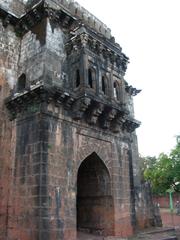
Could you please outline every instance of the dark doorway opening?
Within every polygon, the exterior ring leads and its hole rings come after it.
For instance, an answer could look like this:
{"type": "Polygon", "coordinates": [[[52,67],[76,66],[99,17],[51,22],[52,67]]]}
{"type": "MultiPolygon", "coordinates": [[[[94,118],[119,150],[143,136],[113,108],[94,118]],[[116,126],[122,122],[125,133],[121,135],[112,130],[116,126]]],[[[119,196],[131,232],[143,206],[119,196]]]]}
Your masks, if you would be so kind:
{"type": "Polygon", "coordinates": [[[90,233],[93,233],[101,235],[109,235],[113,234],[113,228],[114,224],[113,220],[114,216],[113,203],[111,191],[111,183],[110,176],[108,170],[102,160],[98,156],[95,152],[94,152],[84,160],[80,166],[78,171],[77,184],[77,227],[78,231],[82,231],[90,233]]]}

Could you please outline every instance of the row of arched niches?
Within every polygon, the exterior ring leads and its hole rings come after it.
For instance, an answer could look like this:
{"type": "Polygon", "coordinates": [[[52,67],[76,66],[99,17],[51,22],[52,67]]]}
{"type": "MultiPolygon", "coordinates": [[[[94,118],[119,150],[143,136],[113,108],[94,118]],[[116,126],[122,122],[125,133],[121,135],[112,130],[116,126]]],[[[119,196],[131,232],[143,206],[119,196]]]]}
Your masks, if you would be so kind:
{"type": "MultiPolygon", "coordinates": [[[[119,102],[123,101],[123,96],[125,89],[125,81],[118,78],[118,76],[113,75],[109,73],[98,71],[94,68],[92,67],[86,68],[86,73],[84,73],[85,70],[83,69],[78,68],[70,69],[71,73],[68,79],[71,82],[67,85],[69,85],[69,89],[73,90],[76,94],[77,93],[85,90],[92,94],[98,95],[102,97],[108,98],[112,98],[117,101],[119,102]]],[[[22,73],[18,79],[16,88],[16,92],[21,92],[27,89],[32,85],[36,85],[38,81],[32,82],[34,83],[29,83],[25,73],[22,73]]]]}
{"type": "Polygon", "coordinates": [[[125,81],[120,79],[119,77],[110,73],[108,73],[104,71],[96,71],[98,70],[92,67],[90,67],[85,70],[86,72],[87,73],[83,74],[82,69],[78,68],[73,69],[71,78],[73,81],[72,80],[73,89],[76,93],[77,92],[83,88],[84,88],[91,93],[107,98],[112,98],[120,103],[123,99],[123,97],[125,89],[125,81]]]}

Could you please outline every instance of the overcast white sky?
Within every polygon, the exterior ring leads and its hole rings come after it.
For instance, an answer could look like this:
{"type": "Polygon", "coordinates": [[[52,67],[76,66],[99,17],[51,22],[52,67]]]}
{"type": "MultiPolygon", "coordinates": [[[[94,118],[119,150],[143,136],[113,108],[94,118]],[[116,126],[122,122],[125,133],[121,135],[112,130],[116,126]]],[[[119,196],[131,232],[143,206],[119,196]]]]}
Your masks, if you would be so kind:
{"type": "Polygon", "coordinates": [[[180,110],[179,103],[180,81],[180,1],[178,0],[87,0],[78,0],[78,2],[102,21],[111,28],[113,36],[115,36],[116,40],[121,46],[125,54],[130,58],[130,62],[125,79],[132,85],[142,91],[138,96],[134,97],[135,107],[135,117],[143,123],[137,131],[139,146],[139,153],[145,156],[150,155],[150,156],[157,155],[162,152],[168,153],[176,144],[175,135],[180,134],[180,110]]]}

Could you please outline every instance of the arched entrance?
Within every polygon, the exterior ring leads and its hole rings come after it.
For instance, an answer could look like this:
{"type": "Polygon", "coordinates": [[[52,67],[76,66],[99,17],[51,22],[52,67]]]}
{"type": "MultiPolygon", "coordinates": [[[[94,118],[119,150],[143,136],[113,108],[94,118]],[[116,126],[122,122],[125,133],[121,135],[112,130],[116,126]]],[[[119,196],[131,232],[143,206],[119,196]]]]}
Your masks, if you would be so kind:
{"type": "Polygon", "coordinates": [[[111,181],[110,176],[108,170],[102,160],[98,156],[95,152],[94,152],[83,161],[80,166],[78,171],[77,182],[77,229],[80,231],[84,231],[92,233],[98,233],[104,235],[109,235],[113,234],[114,218],[113,203],[111,189],[111,181]]]}

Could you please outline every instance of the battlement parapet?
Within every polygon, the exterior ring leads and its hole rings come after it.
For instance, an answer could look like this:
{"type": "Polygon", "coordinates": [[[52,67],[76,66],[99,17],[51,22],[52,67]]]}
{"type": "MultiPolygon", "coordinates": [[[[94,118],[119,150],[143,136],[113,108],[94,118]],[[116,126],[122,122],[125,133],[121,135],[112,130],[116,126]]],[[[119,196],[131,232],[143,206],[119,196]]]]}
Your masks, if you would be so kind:
{"type": "Polygon", "coordinates": [[[98,33],[101,34],[108,39],[111,39],[112,37],[110,28],[96,17],[83,7],[77,2],[73,0],[34,0],[22,1],[18,0],[14,1],[10,0],[7,0],[2,3],[0,3],[0,8],[1,8],[13,15],[14,15],[18,18],[22,17],[24,15],[30,10],[35,7],[35,5],[45,2],[44,3],[51,7],[57,10],[60,8],[64,10],[81,22],[93,29],[98,33]]]}
{"type": "Polygon", "coordinates": [[[92,14],[78,3],[76,1],[72,0],[55,0],[58,2],[65,8],[74,16],[79,19],[86,24],[92,28],[99,33],[103,35],[107,38],[109,39],[112,37],[110,28],[108,28],[106,24],[105,24],[92,14]]]}

